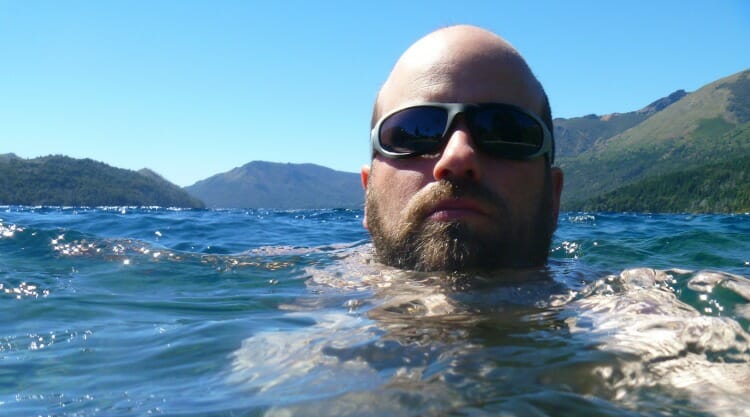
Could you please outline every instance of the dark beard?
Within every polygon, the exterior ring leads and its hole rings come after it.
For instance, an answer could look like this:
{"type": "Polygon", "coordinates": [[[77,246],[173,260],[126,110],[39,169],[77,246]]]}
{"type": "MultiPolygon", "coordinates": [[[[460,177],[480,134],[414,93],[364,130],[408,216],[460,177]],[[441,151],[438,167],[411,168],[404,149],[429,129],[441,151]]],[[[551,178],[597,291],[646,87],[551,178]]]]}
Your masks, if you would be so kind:
{"type": "Polygon", "coordinates": [[[457,183],[441,180],[429,194],[420,197],[409,209],[405,220],[391,226],[391,231],[386,228],[378,208],[379,194],[368,187],[367,198],[367,221],[379,262],[400,268],[422,271],[463,271],[475,269],[493,269],[507,267],[541,266],[546,263],[554,226],[551,204],[551,187],[548,183],[540,193],[536,206],[521,219],[513,219],[505,202],[486,188],[474,182],[457,183]],[[478,230],[461,221],[439,222],[426,220],[430,205],[440,200],[459,197],[472,198],[496,209],[491,215],[497,220],[489,230],[478,230]]]}

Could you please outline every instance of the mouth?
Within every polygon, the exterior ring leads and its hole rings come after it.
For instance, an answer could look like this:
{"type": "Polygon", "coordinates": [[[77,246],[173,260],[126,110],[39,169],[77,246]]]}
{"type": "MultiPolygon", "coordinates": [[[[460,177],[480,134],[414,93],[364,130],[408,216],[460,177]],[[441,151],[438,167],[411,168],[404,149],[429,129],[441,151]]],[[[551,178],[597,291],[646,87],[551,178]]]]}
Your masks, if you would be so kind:
{"type": "Polygon", "coordinates": [[[451,199],[440,201],[428,210],[426,218],[431,220],[444,222],[462,220],[467,220],[488,217],[489,213],[482,204],[474,200],[462,198],[451,198],[451,199]]]}

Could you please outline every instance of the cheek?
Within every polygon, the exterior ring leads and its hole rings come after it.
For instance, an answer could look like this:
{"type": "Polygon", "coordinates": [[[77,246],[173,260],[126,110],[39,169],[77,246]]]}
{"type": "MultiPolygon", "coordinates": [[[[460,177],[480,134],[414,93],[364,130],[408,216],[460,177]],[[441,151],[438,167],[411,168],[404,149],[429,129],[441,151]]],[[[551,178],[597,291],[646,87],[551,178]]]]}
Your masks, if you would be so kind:
{"type": "Polygon", "coordinates": [[[427,176],[424,172],[430,172],[428,168],[420,169],[422,164],[415,164],[416,160],[409,164],[406,164],[407,160],[388,160],[384,162],[380,161],[379,162],[373,161],[372,176],[370,186],[375,188],[379,201],[379,205],[382,211],[387,212],[392,215],[400,212],[406,207],[409,200],[422,188],[429,182],[431,177],[427,176]]]}
{"type": "Polygon", "coordinates": [[[505,161],[501,164],[495,164],[494,168],[485,173],[487,182],[493,190],[504,197],[512,205],[518,204],[523,206],[535,202],[544,186],[544,168],[543,164],[525,162],[505,161]]]}

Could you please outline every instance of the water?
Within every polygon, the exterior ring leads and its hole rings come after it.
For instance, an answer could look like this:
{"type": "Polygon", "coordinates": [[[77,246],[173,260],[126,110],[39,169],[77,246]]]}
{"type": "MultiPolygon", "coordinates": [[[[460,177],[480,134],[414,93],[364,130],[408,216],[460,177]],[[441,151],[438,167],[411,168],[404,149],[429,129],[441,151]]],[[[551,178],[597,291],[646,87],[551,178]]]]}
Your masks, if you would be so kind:
{"type": "Polygon", "coordinates": [[[539,271],[503,271],[482,277],[453,274],[414,274],[382,267],[371,261],[368,236],[361,226],[361,210],[277,211],[187,211],[156,208],[58,208],[0,207],[0,416],[236,416],[341,415],[374,416],[410,415],[497,416],[750,416],[750,215],[718,216],[563,213],[553,245],[550,268],[539,271]]]}

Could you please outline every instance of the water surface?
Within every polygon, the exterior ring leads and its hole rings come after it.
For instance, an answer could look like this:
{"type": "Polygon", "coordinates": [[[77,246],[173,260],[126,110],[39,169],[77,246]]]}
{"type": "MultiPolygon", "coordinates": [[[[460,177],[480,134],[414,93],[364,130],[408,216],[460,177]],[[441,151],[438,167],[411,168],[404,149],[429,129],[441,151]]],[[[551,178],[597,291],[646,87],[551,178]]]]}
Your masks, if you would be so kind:
{"type": "Polygon", "coordinates": [[[263,211],[226,211],[120,207],[91,208],[0,207],[0,414],[6,416],[102,416],[169,415],[192,416],[328,415],[679,416],[750,416],[750,360],[747,334],[750,323],[750,215],[720,216],[564,213],[555,236],[549,269],[534,271],[502,271],[484,276],[412,273],[385,268],[372,261],[368,236],[361,226],[361,210],[263,211]]]}

